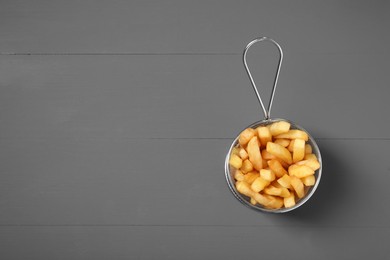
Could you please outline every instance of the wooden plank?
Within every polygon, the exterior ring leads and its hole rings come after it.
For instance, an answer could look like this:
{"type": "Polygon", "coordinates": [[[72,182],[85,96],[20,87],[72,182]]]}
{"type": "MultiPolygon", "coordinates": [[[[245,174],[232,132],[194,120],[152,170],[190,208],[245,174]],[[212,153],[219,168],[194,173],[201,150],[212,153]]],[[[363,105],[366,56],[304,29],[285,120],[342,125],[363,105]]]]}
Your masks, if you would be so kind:
{"type": "Polygon", "coordinates": [[[120,1],[89,0],[80,2],[76,0],[66,1],[23,1],[7,0],[2,2],[0,10],[0,53],[183,53],[240,53],[248,41],[260,35],[270,36],[281,42],[285,48],[286,53],[306,52],[313,53],[387,53],[390,40],[388,29],[390,22],[389,12],[390,7],[387,1],[326,1],[248,1],[244,3],[236,1],[184,1],[180,0],[152,1],[120,1]]]}
{"type": "Polygon", "coordinates": [[[276,228],[272,227],[195,227],[133,227],[0,227],[0,241],[2,245],[0,255],[3,259],[72,259],[76,260],[81,259],[189,259],[239,259],[243,257],[254,258],[280,259],[284,258],[293,259],[347,259],[370,258],[375,251],[375,258],[386,259],[390,251],[387,242],[390,238],[390,232],[388,228],[383,229],[369,228],[313,228],[291,227],[276,228]]]}
{"type": "Polygon", "coordinates": [[[176,139],[146,140],[125,139],[119,140],[66,140],[41,140],[1,141],[0,166],[0,225],[162,225],[204,225],[301,227],[389,227],[390,209],[386,206],[386,200],[390,195],[390,191],[387,187],[390,180],[388,155],[390,151],[390,141],[344,140],[320,140],[319,144],[323,154],[324,167],[323,178],[318,190],[305,206],[290,214],[278,215],[264,214],[249,209],[239,203],[230,192],[224,178],[223,165],[225,156],[230,140],[180,140],[176,139]]]}
{"type": "MultiPolygon", "coordinates": [[[[171,138],[232,138],[242,129],[253,122],[264,118],[244,70],[239,55],[225,55],[219,56],[201,55],[163,56],[1,56],[0,64],[0,139],[54,139],[171,138]]],[[[390,80],[386,65],[388,56],[366,55],[286,55],[271,115],[292,120],[303,126],[317,138],[390,138],[390,123],[374,116],[382,111],[390,111],[389,95],[384,95],[390,80]]],[[[268,92],[264,90],[271,86],[275,61],[272,55],[265,56],[265,62],[255,54],[251,59],[258,84],[266,100],[268,92]]]]}

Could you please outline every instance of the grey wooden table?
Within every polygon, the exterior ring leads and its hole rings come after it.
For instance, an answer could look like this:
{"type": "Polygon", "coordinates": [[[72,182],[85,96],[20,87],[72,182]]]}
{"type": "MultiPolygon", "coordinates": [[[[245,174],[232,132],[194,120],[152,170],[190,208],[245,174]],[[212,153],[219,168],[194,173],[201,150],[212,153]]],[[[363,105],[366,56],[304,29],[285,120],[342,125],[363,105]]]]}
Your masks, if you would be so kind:
{"type": "MultiPolygon", "coordinates": [[[[385,1],[130,1],[4,1],[0,6],[0,259],[243,259],[257,257],[264,259],[336,259],[387,258],[390,252],[390,210],[388,206],[390,197],[390,123],[387,115],[389,111],[390,5],[385,1]],[[243,127],[263,117],[241,62],[241,51],[251,39],[264,35],[275,38],[283,47],[285,55],[272,115],[296,121],[315,136],[323,154],[323,178],[317,191],[307,204],[292,213],[281,215],[262,214],[244,207],[232,196],[225,182],[223,169],[224,157],[233,138],[243,127]]],[[[270,46],[255,48],[249,58],[257,81],[266,97],[272,81],[276,51],[270,46]]]]}

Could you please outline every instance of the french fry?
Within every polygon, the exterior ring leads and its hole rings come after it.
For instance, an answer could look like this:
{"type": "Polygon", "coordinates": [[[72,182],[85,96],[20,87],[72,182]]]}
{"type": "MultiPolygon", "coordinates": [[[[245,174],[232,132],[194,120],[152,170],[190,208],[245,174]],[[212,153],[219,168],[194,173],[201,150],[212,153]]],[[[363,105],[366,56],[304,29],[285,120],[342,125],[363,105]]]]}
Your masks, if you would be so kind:
{"type": "Polygon", "coordinates": [[[245,160],[244,160],[240,169],[243,173],[247,173],[253,170],[253,166],[251,162],[247,159],[245,160]]]}
{"type": "Polygon", "coordinates": [[[264,193],[270,195],[285,197],[288,197],[290,194],[289,190],[286,188],[278,188],[271,185],[268,186],[268,187],[264,189],[264,193]]]}
{"type": "Polygon", "coordinates": [[[257,201],[253,198],[251,196],[250,201],[250,202],[252,205],[256,205],[257,203],[257,201]]]}
{"type": "Polygon", "coordinates": [[[290,189],[292,188],[291,183],[291,179],[289,175],[287,174],[284,175],[280,178],[277,180],[277,184],[278,183],[282,186],[286,188],[290,189]]]}
{"type": "Polygon", "coordinates": [[[273,142],[280,145],[284,147],[288,147],[290,143],[290,140],[288,139],[284,139],[281,138],[277,139],[273,142]]]}
{"type": "MultiPolygon", "coordinates": [[[[289,144],[286,148],[291,152],[293,152],[294,147],[295,139],[292,139],[289,144]]],[[[278,140],[277,138],[276,140],[278,140]]]]}
{"type": "Polygon", "coordinates": [[[268,161],[269,160],[276,159],[276,157],[272,154],[269,153],[269,151],[268,153],[266,149],[265,149],[261,151],[262,158],[268,161]]]}
{"type": "Polygon", "coordinates": [[[236,189],[242,194],[246,196],[250,197],[254,199],[259,203],[265,206],[267,206],[271,201],[271,200],[260,194],[255,192],[251,189],[249,184],[245,182],[239,181],[237,182],[236,183],[236,189]]]}
{"type": "Polygon", "coordinates": [[[275,136],[275,138],[293,139],[302,139],[306,141],[308,141],[308,134],[305,132],[301,130],[295,129],[291,130],[288,131],[288,132],[278,135],[275,136]]]}
{"type": "Polygon", "coordinates": [[[320,168],[320,163],[315,159],[311,159],[307,160],[303,160],[296,163],[296,165],[305,165],[313,169],[314,171],[320,168]]]}
{"type": "Polygon", "coordinates": [[[294,176],[291,176],[291,184],[296,193],[299,198],[303,198],[305,194],[304,191],[304,186],[301,180],[298,178],[294,176]]]}
{"type": "Polygon", "coordinates": [[[274,159],[267,162],[269,167],[275,174],[278,178],[282,177],[284,175],[289,173],[284,169],[284,168],[279,161],[274,159]]]}
{"type": "Polygon", "coordinates": [[[250,162],[252,163],[253,167],[257,170],[259,170],[263,168],[262,163],[262,159],[259,146],[258,140],[257,136],[253,136],[248,143],[247,150],[250,162]]]}
{"type": "Polygon", "coordinates": [[[288,170],[290,176],[295,176],[299,178],[301,178],[312,175],[314,174],[314,170],[311,168],[305,165],[299,165],[293,164],[295,165],[291,165],[288,170]]]}
{"type": "Polygon", "coordinates": [[[229,163],[230,165],[235,168],[238,169],[242,166],[242,160],[237,154],[233,154],[230,156],[229,163]]]}
{"type": "Polygon", "coordinates": [[[240,150],[240,148],[235,146],[235,147],[232,148],[232,150],[231,154],[238,154],[238,153],[240,150]]]}
{"type": "Polygon", "coordinates": [[[268,167],[268,166],[267,159],[266,161],[263,157],[262,159],[262,167],[264,168],[268,167]]]}
{"type": "Polygon", "coordinates": [[[305,154],[311,154],[312,152],[312,148],[310,144],[306,144],[305,147],[305,154]]]}
{"type": "Polygon", "coordinates": [[[268,152],[279,158],[289,164],[293,163],[292,162],[292,157],[290,152],[284,147],[280,145],[276,144],[272,142],[268,142],[267,145],[266,149],[267,151],[268,152]]]}
{"type": "Polygon", "coordinates": [[[314,160],[318,161],[318,160],[315,154],[306,154],[304,158],[306,160],[314,160]]]}
{"type": "Polygon", "coordinates": [[[274,136],[282,134],[288,132],[290,128],[290,123],[289,123],[285,121],[281,121],[273,123],[269,126],[269,128],[270,132],[272,136],[274,136]]]}
{"type": "Polygon", "coordinates": [[[238,153],[238,155],[242,158],[240,159],[244,160],[248,159],[248,155],[245,149],[243,148],[241,148],[238,153]]]}
{"type": "Polygon", "coordinates": [[[238,181],[243,181],[245,180],[245,176],[240,170],[236,170],[235,175],[234,173],[234,178],[238,181]]]}
{"type": "Polygon", "coordinates": [[[268,204],[265,206],[268,208],[274,209],[278,209],[282,207],[283,207],[284,203],[283,199],[279,197],[277,197],[270,195],[264,194],[264,196],[267,200],[268,198],[268,204]]]}
{"type": "Polygon", "coordinates": [[[257,130],[260,142],[262,147],[266,147],[267,142],[273,141],[272,140],[272,136],[268,127],[262,126],[260,127],[258,127],[257,130]]]}
{"type": "Polygon", "coordinates": [[[271,181],[275,180],[275,176],[274,172],[270,171],[272,170],[266,169],[261,169],[260,172],[260,177],[269,182],[273,182],[271,181]]]}
{"type": "Polygon", "coordinates": [[[251,185],[251,189],[256,192],[258,192],[262,191],[265,187],[269,185],[270,182],[266,180],[261,177],[257,177],[253,182],[251,185]]]}
{"type": "Polygon", "coordinates": [[[244,175],[244,181],[249,184],[252,184],[255,179],[260,176],[258,172],[254,171],[250,172],[244,175]]]}
{"type": "Polygon", "coordinates": [[[307,176],[301,179],[304,185],[307,186],[313,186],[315,183],[315,176],[313,175],[309,175],[311,176],[307,176]]]}
{"type": "Polygon", "coordinates": [[[252,138],[255,134],[255,130],[251,128],[248,128],[246,129],[242,132],[241,133],[239,137],[239,144],[242,146],[246,145],[252,138]]]}
{"type": "Polygon", "coordinates": [[[305,141],[302,139],[295,139],[294,143],[293,152],[293,162],[295,163],[302,160],[304,158],[305,154],[305,141]]]}
{"type": "Polygon", "coordinates": [[[293,207],[296,203],[295,200],[295,196],[293,192],[292,193],[291,191],[290,196],[284,198],[284,206],[287,208],[293,207]]]}

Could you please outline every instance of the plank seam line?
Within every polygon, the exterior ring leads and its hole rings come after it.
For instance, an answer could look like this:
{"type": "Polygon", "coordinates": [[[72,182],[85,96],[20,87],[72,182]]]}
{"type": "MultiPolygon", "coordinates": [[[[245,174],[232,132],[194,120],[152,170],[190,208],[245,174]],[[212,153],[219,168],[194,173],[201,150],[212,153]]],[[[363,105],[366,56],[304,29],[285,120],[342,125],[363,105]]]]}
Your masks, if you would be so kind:
{"type": "Polygon", "coordinates": [[[171,56],[178,55],[176,56],[205,55],[241,55],[241,53],[216,53],[212,52],[208,53],[209,52],[189,53],[185,52],[165,53],[154,52],[146,53],[142,53],[120,52],[113,52],[111,53],[0,53],[0,55],[21,56],[112,56],[121,56],[119,55],[128,56],[166,56],[173,55],[171,56]]]}
{"type": "Polygon", "coordinates": [[[178,224],[104,224],[100,225],[96,224],[54,224],[50,225],[38,224],[22,224],[18,225],[16,224],[12,224],[8,225],[2,224],[0,227],[257,227],[272,228],[276,227],[297,228],[333,228],[356,229],[380,229],[384,228],[386,229],[390,228],[390,226],[349,226],[327,225],[310,225],[306,226],[298,225],[230,225],[226,224],[226,225],[217,224],[215,225],[211,224],[207,225],[208,224],[202,225],[203,224],[195,225],[197,224],[192,225],[178,224]]]}

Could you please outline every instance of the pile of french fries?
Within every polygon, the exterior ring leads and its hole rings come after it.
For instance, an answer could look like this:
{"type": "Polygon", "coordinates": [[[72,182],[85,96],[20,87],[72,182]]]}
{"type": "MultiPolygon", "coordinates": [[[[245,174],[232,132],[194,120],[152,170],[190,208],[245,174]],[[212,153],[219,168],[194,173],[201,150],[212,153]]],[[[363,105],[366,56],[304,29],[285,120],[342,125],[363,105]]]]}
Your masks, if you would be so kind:
{"type": "Polygon", "coordinates": [[[287,208],[292,207],[301,199],[305,196],[310,186],[314,185],[316,181],[314,173],[321,166],[316,156],[312,152],[312,147],[306,143],[308,140],[308,134],[302,130],[290,129],[291,125],[285,121],[279,121],[265,126],[261,126],[255,129],[249,128],[245,129],[239,136],[239,145],[233,148],[230,156],[229,163],[234,169],[233,172],[237,191],[250,198],[250,203],[254,205],[260,204],[266,208],[272,209],[287,208]]]}

